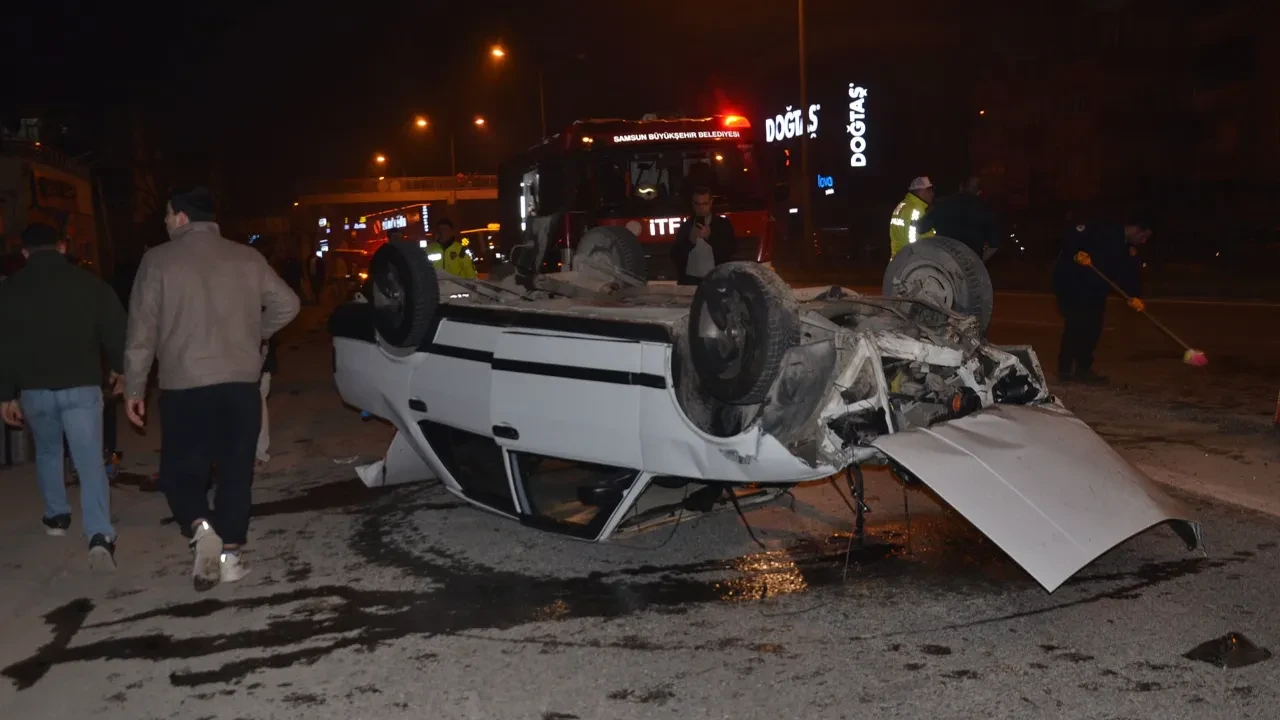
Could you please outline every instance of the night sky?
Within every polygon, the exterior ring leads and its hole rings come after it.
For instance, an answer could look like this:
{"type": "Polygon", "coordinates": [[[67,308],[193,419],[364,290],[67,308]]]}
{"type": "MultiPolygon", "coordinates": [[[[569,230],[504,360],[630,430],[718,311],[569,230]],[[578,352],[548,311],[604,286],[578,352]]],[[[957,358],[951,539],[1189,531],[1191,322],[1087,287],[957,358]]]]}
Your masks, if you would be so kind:
{"type": "MultiPolygon", "coordinates": [[[[322,11],[323,4],[287,2],[243,2],[146,4],[61,2],[28,3],[17,14],[6,13],[5,46],[19,72],[8,72],[6,121],[31,111],[66,115],[73,126],[65,144],[95,149],[105,119],[114,112],[139,111],[146,116],[181,174],[199,176],[216,157],[232,191],[266,209],[291,198],[297,178],[364,175],[372,152],[383,151],[406,173],[448,173],[447,127],[457,127],[460,170],[491,170],[505,153],[530,144],[538,134],[536,62],[545,68],[549,123],[554,127],[581,116],[637,116],[645,111],[709,112],[729,105],[746,111],[757,95],[753,77],[795,72],[795,11],[789,3],[690,2],[655,0],[643,3],[523,2],[348,2],[342,11],[322,11]],[[412,133],[409,123],[416,112],[431,116],[434,133],[425,137],[412,133]],[[485,52],[492,42],[502,42],[510,53],[504,67],[495,67],[485,52]],[[477,137],[469,122],[478,113],[489,119],[490,133],[477,137]]],[[[876,20],[850,13],[848,2],[810,2],[815,47],[841,40],[831,31],[844,26],[854,42],[857,26],[876,20]]]]}
{"type": "MultiPolygon", "coordinates": [[[[145,118],[175,177],[199,180],[216,166],[238,210],[266,214],[287,206],[305,178],[368,176],[373,153],[387,153],[394,174],[447,174],[449,128],[456,128],[459,170],[493,172],[502,158],[538,137],[537,67],[544,67],[550,129],[586,115],[636,117],[647,111],[701,113],[734,109],[756,119],[797,98],[795,3],[783,2],[652,0],[641,3],[493,0],[485,2],[364,2],[327,5],[295,2],[111,3],[56,0],[6,10],[3,32],[6,74],[2,119],[9,123],[27,114],[64,118],[69,132],[62,142],[72,153],[92,150],[101,162],[121,136],[119,119],[135,112],[145,118]],[[495,67],[486,51],[497,41],[510,53],[503,67],[495,67]],[[415,112],[432,118],[431,134],[412,132],[415,112]],[[470,120],[479,113],[488,119],[489,132],[477,135],[470,120]]],[[[946,114],[973,115],[976,88],[994,74],[1016,68],[1021,78],[1035,78],[1038,64],[1060,62],[1082,16],[1103,23],[1114,10],[1179,13],[1195,3],[1091,0],[1068,4],[1046,0],[964,3],[923,0],[908,6],[809,0],[812,85],[855,75],[887,78],[928,98],[919,111],[940,113],[931,140],[939,146],[969,144],[968,129],[946,114]]]]}

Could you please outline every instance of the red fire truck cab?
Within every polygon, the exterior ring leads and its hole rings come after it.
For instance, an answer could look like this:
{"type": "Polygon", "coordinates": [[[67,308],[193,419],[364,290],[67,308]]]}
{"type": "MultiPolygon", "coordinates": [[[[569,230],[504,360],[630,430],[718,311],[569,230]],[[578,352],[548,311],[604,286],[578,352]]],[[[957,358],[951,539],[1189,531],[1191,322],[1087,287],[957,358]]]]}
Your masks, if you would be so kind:
{"type": "Polygon", "coordinates": [[[735,114],[702,118],[646,118],[642,120],[597,119],[576,121],[564,131],[502,165],[499,177],[499,206],[504,254],[520,242],[531,217],[551,217],[553,250],[546,253],[546,264],[565,267],[584,231],[599,225],[625,226],[638,236],[646,251],[646,266],[650,279],[669,280],[677,278],[668,253],[679,227],[691,214],[692,191],[699,186],[712,190],[714,212],[731,220],[738,241],[735,259],[770,262],[776,230],[757,165],[754,140],[748,119],[735,114]]]}

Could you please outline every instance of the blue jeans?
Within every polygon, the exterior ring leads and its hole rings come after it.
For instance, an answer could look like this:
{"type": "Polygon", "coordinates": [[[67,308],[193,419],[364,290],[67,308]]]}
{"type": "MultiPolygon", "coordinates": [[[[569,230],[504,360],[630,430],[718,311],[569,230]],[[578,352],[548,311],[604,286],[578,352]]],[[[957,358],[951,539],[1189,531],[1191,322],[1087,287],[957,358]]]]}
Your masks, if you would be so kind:
{"type": "Polygon", "coordinates": [[[116,537],[110,522],[109,487],[102,456],[102,419],[103,401],[101,389],[95,385],[57,390],[23,390],[19,401],[34,438],[38,480],[45,505],[44,517],[71,513],[64,482],[63,435],[80,480],[82,521],[86,539],[100,533],[110,540],[116,537]]]}

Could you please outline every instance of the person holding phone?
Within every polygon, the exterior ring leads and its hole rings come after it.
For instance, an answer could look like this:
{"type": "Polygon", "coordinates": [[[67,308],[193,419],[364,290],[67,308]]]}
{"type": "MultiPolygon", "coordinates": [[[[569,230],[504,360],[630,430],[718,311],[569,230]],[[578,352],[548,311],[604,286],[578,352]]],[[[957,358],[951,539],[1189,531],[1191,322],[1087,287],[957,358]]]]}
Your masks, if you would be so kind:
{"type": "Polygon", "coordinates": [[[678,275],[678,285],[697,285],[714,267],[732,260],[736,249],[736,239],[731,222],[727,218],[712,214],[712,194],[709,188],[700,185],[692,193],[693,216],[679,227],[671,251],[671,257],[678,275]]]}

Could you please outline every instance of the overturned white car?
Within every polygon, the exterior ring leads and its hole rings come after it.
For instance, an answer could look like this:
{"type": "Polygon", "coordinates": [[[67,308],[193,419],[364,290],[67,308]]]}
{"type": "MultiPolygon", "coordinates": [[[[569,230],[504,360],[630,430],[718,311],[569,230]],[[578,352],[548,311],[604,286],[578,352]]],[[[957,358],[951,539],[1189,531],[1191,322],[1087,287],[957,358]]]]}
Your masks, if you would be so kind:
{"type": "Polygon", "coordinates": [[[639,242],[624,228],[595,228],[583,237],[569,273],[537,274],[543,249],[536,239],[525,249],[524,270],[493,281],[464,280],[436,273],[416,245],[387,244],[373,258],[366,295],[337,309],[331,320],[337,388],[347,403],[390,421],[399,429],[385,460],[362,470],[366,484],[379,485],[436,477],[461,499],[532,526],[594,541],[670,518],[677,507],[699,510],[740,498],[767,499],[794,485],[867,465],[891,465],[900,477],[924,482],[1051,591],[1113,545],[1166,520],[1192,548],[1200,544],[1200,526],[1050,395],[1032,349],[987,345],[982,328],[990,317],[990,285],[980,261],[964,245],[943,239],[913,245],[891,264],[885,289],[903,296],[867,297],[837,287],[791,290],[770,269],[750,263],[722,264],[696,288],[646,285],[639,242]]]}

